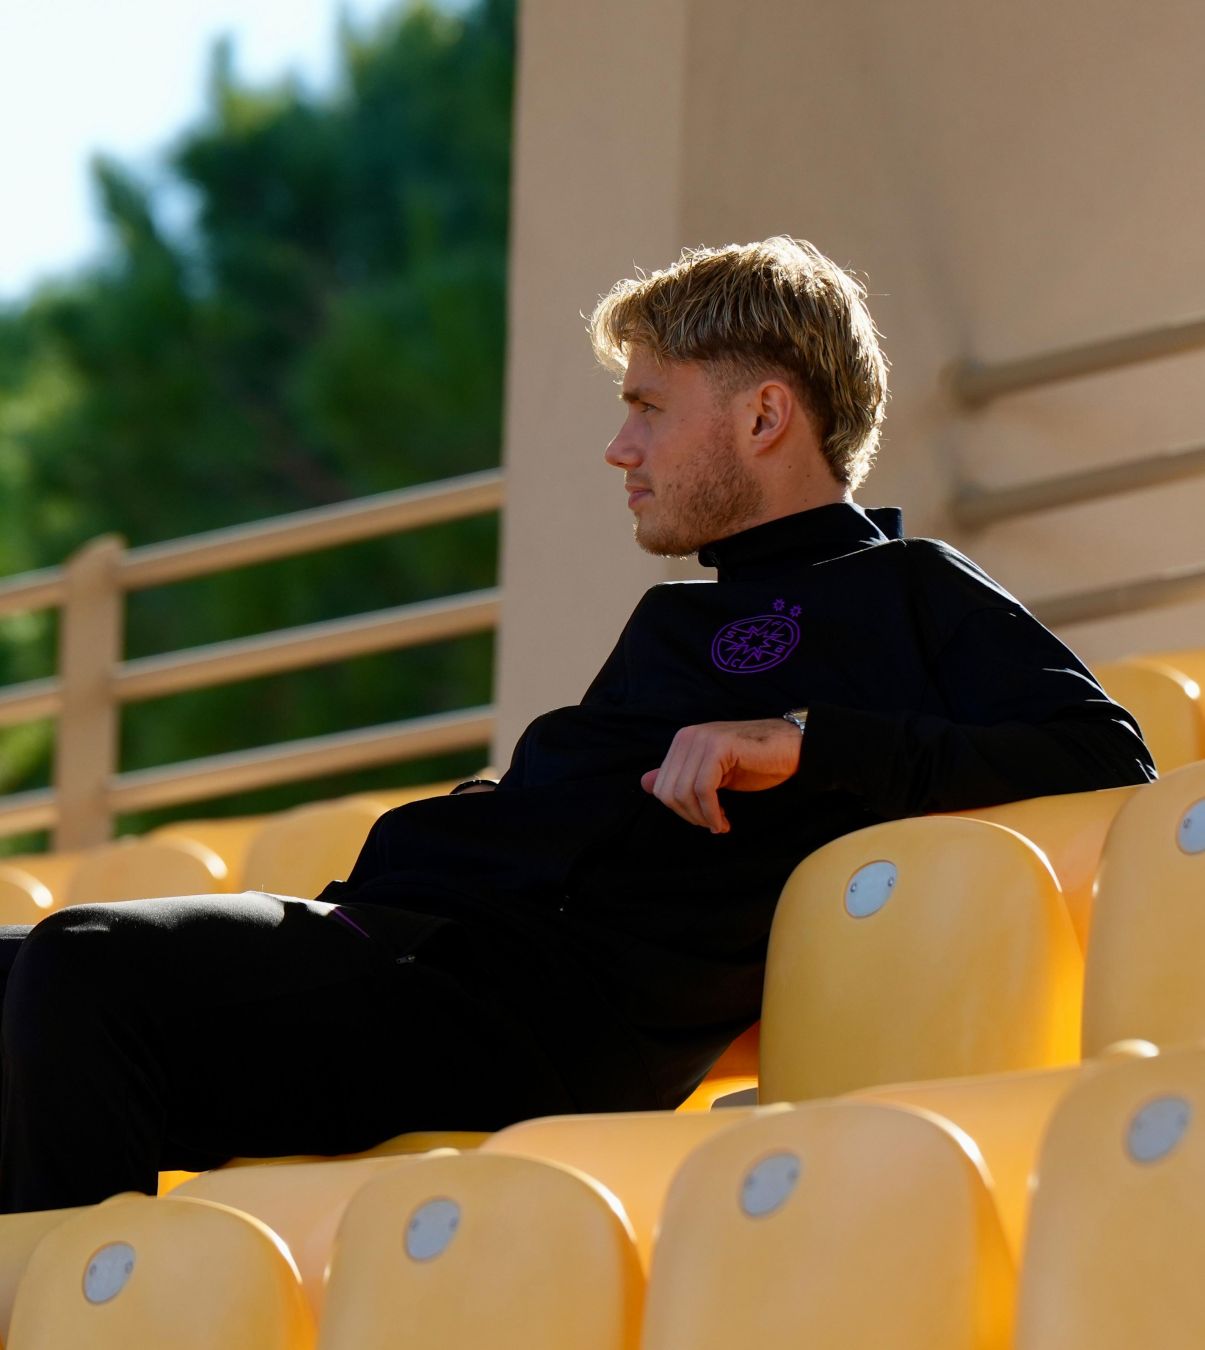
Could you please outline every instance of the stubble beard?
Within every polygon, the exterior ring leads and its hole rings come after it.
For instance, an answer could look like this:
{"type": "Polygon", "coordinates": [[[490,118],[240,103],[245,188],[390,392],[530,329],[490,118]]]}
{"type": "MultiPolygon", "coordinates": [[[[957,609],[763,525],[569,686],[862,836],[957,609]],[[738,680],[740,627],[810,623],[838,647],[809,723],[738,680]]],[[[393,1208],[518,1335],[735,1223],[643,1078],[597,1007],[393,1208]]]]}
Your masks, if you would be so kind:
{"type": "Polygon", "coordinates": [[[708,544],[744,529],[760,516],[765,497],[755,477],[739,458],[731,429],[717,419],[706,453],[702,454],[691,478],[654,488],[655,511],[634,523],[635,540],[642,550],[657,557],[689,557],[708,544]]]}

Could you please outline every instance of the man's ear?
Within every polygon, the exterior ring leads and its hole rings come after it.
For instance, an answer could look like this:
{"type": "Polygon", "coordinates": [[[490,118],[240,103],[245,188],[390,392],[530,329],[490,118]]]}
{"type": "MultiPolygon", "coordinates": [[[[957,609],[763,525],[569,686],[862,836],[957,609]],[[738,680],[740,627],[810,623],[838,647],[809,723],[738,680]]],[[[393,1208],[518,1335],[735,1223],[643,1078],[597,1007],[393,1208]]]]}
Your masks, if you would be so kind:
{"type": "Polygon", "coordinates": [[[779,443],[798,414],[795,396],[783,381],[770,379],[764,381],[753,390],[749,406],[749,448],[756,454],[766,453],[779,443]]]}

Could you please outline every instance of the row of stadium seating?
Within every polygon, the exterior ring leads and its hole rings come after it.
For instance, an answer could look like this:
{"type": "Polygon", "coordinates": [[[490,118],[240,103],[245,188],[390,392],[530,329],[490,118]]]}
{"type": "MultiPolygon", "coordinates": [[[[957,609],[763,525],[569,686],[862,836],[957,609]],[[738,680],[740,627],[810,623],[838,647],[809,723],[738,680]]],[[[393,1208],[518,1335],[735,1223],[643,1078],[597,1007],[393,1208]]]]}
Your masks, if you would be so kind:
{"type": "MultiPolygon", "coordinates": [[[[1181,743],[1184,765],[1151,785],[1022,802],[961,815],[892,822],[835,841],[800,864],[782,895],[771,940],[762,1023],[718,1061],[709,1081],[680,1112],[527,1120],[493,1136],[404,1136],[351,1159],[244,1160],[201,1176],[165,1175],[160,1199],[121,1197],[91,1209],[0,1218],[0,1331],[9,1350],[75,1346],[374,1347],[402,1346],[718,1350],[721,1345],[1040,1350],[1205,1345],[1205,1290],[1194,1276],[1205,1238],[1205,1144],[1197,1137],[1205,1111],[1205,914],[1205,739],[1181,743]],[[774,1105],[704,1108],[753,1098],[774,1105]]],[[[347,870],[370,823],[395,800],[352,798],[256,821],[186,823],[90,856],[29,860],[54,904],[135,894],[261,889],[306,896],[347,870]],[[213,855],[197,885],[129,888],[136,854],[173,844],[213,855]],[[121,882],[105,894],[84,868],[107,853],[121,882]]],[[[1188,653],[1123,665],[1173,709],[1200,703],[1188,653]]],[[[1201,738],[1200,715],[1157,717],[1105,667],[1101,681],[1149,727],[1176,724],[1201,738]]]]}
{"type": "Polygon", "coordinates": [[[256,890],[310,898],[331,879],[346,877],[372,824],[385,811],[423,797],[446,792],[453,784],[443,783],[395,792],[369,794],[322,802],[267,816],[187,821],[163,826],[142,837],[127,837],[110,844],[77,853],[13,855],[0,863],[0,923],[34,923],[51,910],[76,904],[169,895],[193,895],[256,890]]]}
{"type": "Polygon", "coordinates": [[[88,1209],[13,1216],[0,1222],[0,1297],[8,1350],[108,1350],[169,1345],[180,1350],[382,1350],[398,1346],[514,1350],[722,1350],[891,1346],[895,1350],[1124,1350],[1201,1345],[1205,1289],[1197,1274],[1205,1235],[1204,1051],[1194,1048],[1027,1075],[932,1084],[811,1103],[709,1113],[570,1117],[520,1123],[469,1151],[219,1170],[187,1183],[167,1198],[121,1197],[88,1209]],[[1032,1189],[1026,1225],[1017,1226],[1017,1208],[1032,1189]]]}

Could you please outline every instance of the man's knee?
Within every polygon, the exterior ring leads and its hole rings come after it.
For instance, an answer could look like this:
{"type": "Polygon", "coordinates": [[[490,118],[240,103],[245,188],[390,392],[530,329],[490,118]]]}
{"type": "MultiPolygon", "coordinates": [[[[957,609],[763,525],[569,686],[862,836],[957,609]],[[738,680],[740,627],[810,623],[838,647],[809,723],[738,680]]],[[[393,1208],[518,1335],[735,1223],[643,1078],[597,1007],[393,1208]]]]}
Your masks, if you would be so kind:
{"type": "Polygon", "coordinates": [[[37,923],[23,940],[9,976],[4,999],[3,1034],[6,1053],[11,1054],[54,1035],[55,1027],[86,1025],[86,1019],[96,1012],[100,990],[120,988],[123,981],[120,930],[103,912],[106,906],[88,905],[58,910],[37,923]]]}

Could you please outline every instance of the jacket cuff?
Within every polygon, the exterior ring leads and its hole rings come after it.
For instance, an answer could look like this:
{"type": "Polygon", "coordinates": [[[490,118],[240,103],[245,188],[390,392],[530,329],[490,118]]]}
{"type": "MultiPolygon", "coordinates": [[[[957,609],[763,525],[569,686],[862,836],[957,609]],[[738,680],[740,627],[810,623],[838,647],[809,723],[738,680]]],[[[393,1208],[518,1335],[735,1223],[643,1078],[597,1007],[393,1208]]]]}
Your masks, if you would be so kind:
{"type": "Polygon", "coordinates": [[[810,790],[819,791],[842,788],[861,793],[866,776],[873,771],[874,760],[881,755],[891,739],[889,720],[881,714],[820,703],[809,704],[808,717],[797,775],[810,790]]]}

